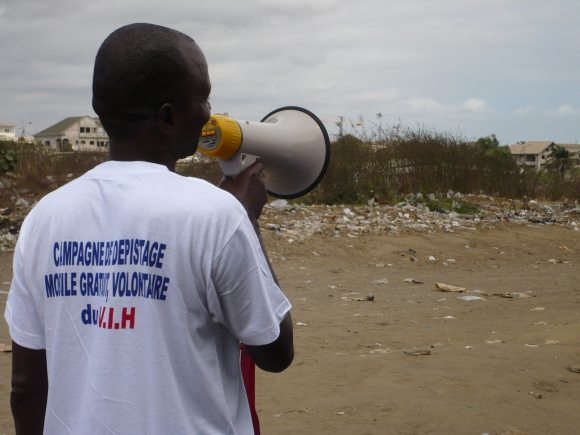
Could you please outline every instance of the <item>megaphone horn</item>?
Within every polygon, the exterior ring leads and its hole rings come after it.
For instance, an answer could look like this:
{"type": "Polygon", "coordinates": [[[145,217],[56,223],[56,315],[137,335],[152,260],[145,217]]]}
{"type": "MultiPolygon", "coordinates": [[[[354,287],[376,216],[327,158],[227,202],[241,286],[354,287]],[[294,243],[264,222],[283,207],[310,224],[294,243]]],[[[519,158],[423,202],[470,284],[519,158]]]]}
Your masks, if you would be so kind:
{"type": "Polygon", "coordinates": [[[324,126],[317,116],[303,108],[288,105],[273,111],[264,117],[261,122],[254,122],[238,120],[222,115],[212,115],[202,131],[198,148],[205,155],[217,158],[224,175],[235,177],[258,159],[264,165],[265,183],[269,194],[277,198],[290,199],[302,196],[314,189],[322,179],[328,166],[330,157],[330,142],[328,134],[324,126]]]}

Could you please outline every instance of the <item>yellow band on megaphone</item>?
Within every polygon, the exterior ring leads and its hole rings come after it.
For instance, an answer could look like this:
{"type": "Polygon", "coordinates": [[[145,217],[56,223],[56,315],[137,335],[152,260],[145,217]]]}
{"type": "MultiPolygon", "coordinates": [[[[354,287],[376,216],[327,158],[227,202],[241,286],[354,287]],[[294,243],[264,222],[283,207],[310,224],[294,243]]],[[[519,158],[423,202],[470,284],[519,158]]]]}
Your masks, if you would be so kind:
{"type": "Polygon", "coordinates": [[[202,130],[202,135],[200,139],[198,148],[201,153],[214,158],[225,159],[229,159],[237,153],[242,143],[242,132],[237,122],[233,119],[223,115],[211,115],[210,119],[205,125],[202,130]]]}

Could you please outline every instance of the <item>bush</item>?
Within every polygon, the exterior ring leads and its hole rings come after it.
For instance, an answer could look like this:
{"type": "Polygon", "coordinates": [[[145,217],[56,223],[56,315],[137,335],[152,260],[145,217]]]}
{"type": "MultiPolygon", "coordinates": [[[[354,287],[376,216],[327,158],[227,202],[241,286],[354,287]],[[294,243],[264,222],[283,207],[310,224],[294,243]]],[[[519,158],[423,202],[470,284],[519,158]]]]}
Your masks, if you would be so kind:
{"type": "Polygon", "coordinates": [[[4,174],[7,172],[14,172],[18,165],[18,159],[14,150],[10,150],[0,149],[0,173],[4,174]]]}
{"type": "MultiPolygon", "coordinates": [[[[364,203],[373,196],[380,202],[396,202],[398,197],[408,192],[420,192],[425,195],[446,192],[450,190],[466,193],[481,193],[508,198],[541,197],[552,200],[580,198],[580,172],[570,171],[566,178],[552,176],[542,170],[516,165],[508,147],[500,146],[495,134],[472,142],[459,133],[443,132],[421,126],[414,129],[399,125],[391,127],[376,126],[369,134],[365,131],[357,135],[347,135],[331,143],[331,162],[326,175],[318,187],[301,200],[308,203],[351,204],[364,203]]],[[[469,214],[475,212],[466,206],[458,209],[469,214]]],[[[439,204],[441,208],[446,209],[445,204],[439,204]]]]}
{"type": "MultiPolygon", "coordinates": [[[[308,203],[337,204],[363,204],[373,197],[380,203],[398,202],[405,194],[421,192],[426,199],[428,194],[435,194],[440,199],[447,190],[512,198],[580,199],[580,167],[571,167],[563,178],[560,172],[516,165],[508,148],[500,146],[493,135],[474,142],[457,133],[439,131],[421,126],[414,129],[399,125],[387,127],[381,125],[368,132],[348,134],[331,143],[331,160],[326,174],[321,182],[312,192],[297,201],[308,203]]],[[[0,143],[0,172],[15,172],[14,186],[18,188],[32,190],[41,195],[67,182],[71,179],[82,174],[108,158],[103,152],[55,152],[41,145],[21,144],[9,141],[0,143]]],[[[203,159],[180,164],[175,168],[181,175],[198,177],[217,185],[223,176],[216,160],[203,159]]],[[[456,201],[455,212],[473,214],[479,211],[466,201],[443,198],[435,201],[421,200],[432,210],[452,210],[456,201]]]]}

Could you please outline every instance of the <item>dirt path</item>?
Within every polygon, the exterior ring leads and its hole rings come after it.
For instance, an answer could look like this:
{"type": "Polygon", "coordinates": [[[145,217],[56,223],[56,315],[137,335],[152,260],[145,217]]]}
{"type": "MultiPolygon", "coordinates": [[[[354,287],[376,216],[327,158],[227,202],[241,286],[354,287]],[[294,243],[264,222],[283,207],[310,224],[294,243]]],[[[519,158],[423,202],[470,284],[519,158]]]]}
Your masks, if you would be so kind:
{"type": "Polygon", "coordinates": [[[293,320],[307,325],[295,327],[296,359],[292,367],[281,375],[261,374],[258,379],[258,404],[264,433],[291,434],[499,434],[511,428],[531,434],[576,434],[580,425],[580,376],[565,369],[572,364],[580,365],[580,288],[578,268],[578,233],[560,228],[534,228],[505,225],[496,230],[413,236],[309,239],[302,244],[290,244],[271,236],[266,241],[271,250],[286,258],[275,263],[284,290],[293,304],[293,320]],[[435,281],[493,293],[530,292],[536,297],[517,299],[489,296],[487,300],[462,301],[454,294],[435,291],[435,281]],[[356,297],[374,293],[374,303],[341,299],[353,291],[356,297]],[[431,355],[407,356],[402,351],[429,350],[431,355]],[[405,284],[404,278],[415,278],[425,284],[405,284]],[[570,259],[570,263],[548,263],[548,259],[570,259]],[[387,285],[370,285],[373,281],[387,278],[387,285]],[[558,340],[561,344],[545,344],[549,340],[558,340]],[[443,260],[456,259],[444,267],[443,260]],[[420,261],[409,261],[411,255],[420,261]]]}
{"type": "MultiPolygon", "coordinates": [[[[533,228],[506,224],[495,229],[447,233],[392,236],[331,237],[313,236],[300,243],[289,243],[269,230],[264,235],[282,286],[293,305],[293,322],[307,324],[295,327],[296,358],[294,364],[282,374],[258,373],[257,404],[264,434],[485,434],[498,435],[512,428],[531,434],[577,434],[580,423],[580,375],[567,370],[568,365],[580,365],[580,286],[578,268],[580,244],[578,232],[558,227],[533,228]],[[457,299],[458,294],[436,291],[435,281],[489,293],[487,300],[464,301],[457,299]],[[535,296],[521,299],[507,298],[490,294],[519,292],[535,296]],[[404,351],[429,350],[431,355],[407,356],[404,351]],[[374,294],[374,302],[353,300],[369,293],[374,294]],[[402,283],[405,278],[414,278],[424,284],[402,283]],[[389,284],[371,285],[373,281],[387,279],[389,284]],[[560,344],[545,344],[554,339],[560,344]],[[549,263],[550,258],[564,262],[549,263]]],[[[0,354],[0,434],[14,434],[9,408],[10,374],[10,354],[0,354]]],[[[0,254],[0,290],[7,291],[11,277],[11,254],[0,254]]],[[[0,342],[9,343],[6,322],[0,319],[0,342]]],[[[0,311],[4,310],[6,295],[0,293],[0,311]]]]}

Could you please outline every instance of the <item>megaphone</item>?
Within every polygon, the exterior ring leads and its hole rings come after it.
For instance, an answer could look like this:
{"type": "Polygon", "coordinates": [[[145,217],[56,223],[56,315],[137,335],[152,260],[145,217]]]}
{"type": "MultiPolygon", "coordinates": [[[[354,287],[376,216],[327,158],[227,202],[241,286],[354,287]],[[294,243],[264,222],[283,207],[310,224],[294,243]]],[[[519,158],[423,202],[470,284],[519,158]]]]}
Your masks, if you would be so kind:
{"type": "Polygon", "coordinates": [[[266,188],[269,194],[277,198],[292,199],[305,195],[317,186],[322,179],[328,166],[330,157],[330,143],[328,133],[319,118],[308,110],[293,105],[272,111],[259,122],[237,120],[223,115],[212,115],[202,131],[198,146],[199,151],[208,156],[217,158],[220,166],[225,175],[234,177],[258,160],[263,164],[266,188]]]}

